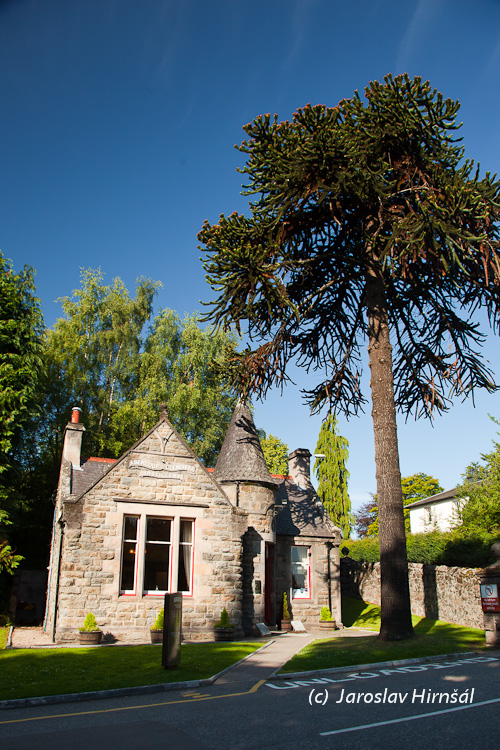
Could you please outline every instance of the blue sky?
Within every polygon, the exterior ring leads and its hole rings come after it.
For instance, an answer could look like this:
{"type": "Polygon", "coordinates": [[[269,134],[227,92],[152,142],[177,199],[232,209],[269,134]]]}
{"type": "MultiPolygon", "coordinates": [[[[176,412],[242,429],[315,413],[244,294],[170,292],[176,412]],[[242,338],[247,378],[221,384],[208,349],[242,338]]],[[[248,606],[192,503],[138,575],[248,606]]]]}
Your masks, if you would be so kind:
{"type": "MultiPolygon", "coordinates": [[[[57,300],[79,286],[80,267],[102,268],[108,280],[120,275],[131,292],[139,275],[164,282],[156,304],[190,314],[211,298],[195,240],[205,218],[214,223],[220,214],[246,210],[247,202],[241,195],[243,156],[233,147],[244,138],[242,126],[266,111],[285,119],[307,102],[332,105],[388,73],[421,75],[445,95],[460,100],[466,155],[480,162],[483,171],[500,172],[499,136],[500,0],[350,0],[140,0],[0,0],[0,165],[0,247],[17,269],[28,263],[37,270],[37,288],[48,327],[62,314],[57,300]]],[[[491,447],[497,428],[487,413],[500,417],[500,395],[477,394],[476,401],[457,402],[448,414],[436,418],[433,427],[426,421],[400,420],[399,433],[402,475],[423,471],[437,477],[446,489],[456,484],[465,466],[491,447]]],[[[322,416],[310,417],[299,391],[311,383],[303,371],[293,374],[297,384],[256,404],[256,424],[283,439],[291,447],[315,448],[322,416]]],[[[341,431],[350,442],[350,492],[355,508],[376,490],[370,407],[361,418],[340,421],[341,431]]],[[[483,351],[500,381],[499,342],[490,334],[483,351]]]]}

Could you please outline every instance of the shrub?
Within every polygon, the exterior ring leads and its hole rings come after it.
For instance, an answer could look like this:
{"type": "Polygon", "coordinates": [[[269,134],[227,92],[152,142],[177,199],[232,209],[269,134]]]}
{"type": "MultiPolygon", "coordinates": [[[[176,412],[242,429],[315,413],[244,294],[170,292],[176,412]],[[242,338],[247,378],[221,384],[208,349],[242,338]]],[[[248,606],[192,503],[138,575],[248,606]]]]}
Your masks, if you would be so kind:
{"type": "MultiPolygon", "coordinates": [[[[478,531],[471,531],[460,527],[449,532],[434,531],[417,534],[408,534],[406,538],[408,557],[408,562],[463,567],[486,567],[495,561],[491,551],[491,545],[498,540],[498,534],[478,531]]],[[[348,540],[345,544],[348,548],[350,557],[360,562],[376,562],[380,560],[378,541],[378,537],[368,537],[355,541],[348,540]]]]}
{"type": "Polygon", "coordinates": [[[219,621],[216,622],[214,627],[219,628],[233,628],[236,626],[232,624],[231,625],[228,613],[225,607],[224,607],[221,613],[219,621]]]}
{"type": "Polygon", "coordinates": [[[79,628],[79,632],[91,632],[98,631],[99,629],[94,615],[90,611],[85,618],[83,626],[79,628]]]}
{"type": "Polygon", "coordinates": [[[158,631],[162,631],[164,628],[164,608],[161,608],[151,628],[151,630],[158,631]]]}
{"type": "Polygon", "coordinates": [[[322,606],[320,612],[320,620],[324,621],[328,621],[332,620],[332,614],[329,608],[325,606],[322,606]]]}
{"type": "Polygon", "coordinates": [[[290,620],[291,618],[290,612],[288,606],[287,595],[285,591],[283,594],[283,612],[282,619],[286,620],[290,620]]]}

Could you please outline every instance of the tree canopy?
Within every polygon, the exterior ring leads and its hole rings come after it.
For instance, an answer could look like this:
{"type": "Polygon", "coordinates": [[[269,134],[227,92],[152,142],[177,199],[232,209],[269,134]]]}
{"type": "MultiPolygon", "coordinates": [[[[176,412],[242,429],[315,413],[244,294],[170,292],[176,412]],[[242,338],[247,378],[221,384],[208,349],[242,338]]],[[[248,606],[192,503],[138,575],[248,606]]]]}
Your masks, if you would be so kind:
{"type": "MultiPolygon", "coordinates": [[[[402,477],[401,482],[402,489],[403,505],[406,506],[412,503],[429,497],[443,491],[443,488],[435,478],[422,472],[413,475],[402,477]]],[[[367,536],[378,535],[379,531],[378,508],[377,503],[378,501],[376,493],[370,504],[372,509],[373,517],[366,531],[367,536]]],[[[410,510],[404,510],[405,528],[406,533],[410,533],[410,510]]]]}
{"type": "Polygon", "coordinates": [[[268,468],[271,474],[275,474],[284,476],[288,476],[288,456],[289,452],[288,445],[276,437],[271,434],[267,435],[264,431],[259,431],[259,436],[260,442],[268,468]]]}
{"type": "Polygon", "coordinates": [[[461,523],[460,532],[466,534],[473,532],[500,534],[500,443],[494,442],[494,449],[490,452],[481,456],[482,462],[475,462],[468,466],[463,476],[463,482],[457,489],[457,497],[468,500],[462,504],[459,513],[459,519],[461,523]]]}
{"type": "Polygon", "coordinates": [[[181,319],[173,310],[163,309],[153,318],[153,300],[158,283],[145,279],[138,280],[135,295],[131,295],[119,277],[107,285],[100,271],[83,270],[80,288],[62,300],[64,314],[46,334],[40,354],[43,363],[37,383],[35,409],[27,415],[9,456],[9,500],[10,520],[0,514],[0,540],[8,534],[11,544],[2,548],[2,561],[17,550],[27,558],[30,565],[41,566],[46,564],[53,511],[52,498],[56,490],[65,428],[73,406],[81,406],[85,428],[82,450],[84,456],[117,457],[159,420],[161,403],[166,403],[169,419],[208,467],[214,465],[235,405],[236,397],[225,373],[226,357],[236,344],[233,336],[201,325],[195,315],[181,319]]]}
{"type": "Polygon", "coordinates": [[[337,433],[337,420],[334,414],[329,414],[322,424],[315,453],[324,455],[317,457],[314,466],[318,482],[317,492],[335,525],[341,529],[343,538],[349,539],[353,520],[351,510],[351,503],[347,488],[349,473],[346,466],[348,458],[348,440],[337,433]]]}
{"type": "Polygon", "coordinates": [[[482,177],[472,161],[464,160],[464,151],[456,136],[459,103],[445,98],[420,77],[390,76],[367,85],[364,99],[357,93],[332,108],[310,104],[297,111],[289,122],[263,114],[244,127],[247,138],[239,148],[246,156],[246,195],[253,196],[249,215],[221,215],[217,225],[206,222],[198,236],[207,253],[204,263],[208,281],[217,294],[207,317],[221,327],[245,325],[251,345],[233,360],[241,392],[264,395],[272,385],[286,383],[289,360],[324,373],[320,383],[306,392],[307,401],[318,410],[325,402],[335,411],[355,415],[364,399],[360,386],[362,344],[368,345],[380,525],[382,638],[395,639],[412,635],[395,409],[420,416],[447,409],[453,396],[470,394],[476,387],[496,388],[479,350],[484,337],[471,316],[483,306],[495,331],[499,326],[500,278],[499,228],[500,182],[488,173],[482,177]]]}
{"type": "Polygon", "coordinates": [[[15,510],[17,493],[14,471],[13,453],[22,436],[22,430],[30,418],[36,405],[36,396],[42,362],[43,319],[38,299],[35,295],[34,270],[26,266],[22,272],[15,273],[10,262],[0,253],[0,568],[12,572],[22,558],[17,554],[7,540],[8,528],[13,523],[8,516],[15,510]]]}

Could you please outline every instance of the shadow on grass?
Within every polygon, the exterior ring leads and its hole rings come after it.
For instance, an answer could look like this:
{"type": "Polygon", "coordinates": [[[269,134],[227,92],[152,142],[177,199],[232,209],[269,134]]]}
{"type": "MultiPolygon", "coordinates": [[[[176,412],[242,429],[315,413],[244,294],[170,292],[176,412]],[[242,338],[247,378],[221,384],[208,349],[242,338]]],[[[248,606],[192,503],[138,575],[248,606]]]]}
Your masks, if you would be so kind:
{"type": "MultiPolygon", "coordinates": [[[[478,650],[485,648],[484,631],[465,627],[439,621],[413,616],[415,637],[404,641],[390,642],[382,641],[378,636],[343,637],[314,641],[296,655],[283,667],[282,672],[296,672],[340,667],[429,656],[435,656],[464,651],[478,650]]],[[[346,598],[342,601],[343,623],[348,627],[361,627],[376,630],[380,628],[380,608],[360,600],[346,598]]]]}
{"type": "Polygon", "coordinates": [[[181,663],[177,667],[165,669],[161,666],[161,645],[99,647],[95,648],[29,649],[9,650],[0,652],[0,700],[110,689],[184,681],[208,678],[261,647],[262,643],[229,643],[207,643],[183,644],[181,648],[181,663]]]}

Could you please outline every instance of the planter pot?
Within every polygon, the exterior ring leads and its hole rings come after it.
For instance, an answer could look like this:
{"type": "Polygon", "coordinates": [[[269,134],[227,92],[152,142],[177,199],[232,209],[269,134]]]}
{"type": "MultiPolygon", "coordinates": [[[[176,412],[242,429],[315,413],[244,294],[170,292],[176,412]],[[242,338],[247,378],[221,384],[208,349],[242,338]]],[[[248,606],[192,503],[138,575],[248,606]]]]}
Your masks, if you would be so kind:
{"type": "Polygon", "coordinates": [[[215,641],[234,641],[234,628],[224,627],[214,627],[214,635],[215,641]]]}
{"type": "Polygon", "coordinates": [[[150,630],[151,643],[155,644],[162,643],[163,643],[163,630],[150,630]]]}
{"type": "Polygon", "coordinates": [[[319,620],[319,625],[320,629],[329,629],[331,630],[336,628],[336,623],[335,619],[331,619],[333,620],[319,620]]]}
{"type": "Polygon", "coordinates": [[[81,645],[96,645],[100,644],[102,636],[102,630],[96,631],[79,631],[79,641],[81,645]]]}
{"type": "Polygon", "coordinates": [[[280,625],[280,629],[286,631],[292,631],[291,619],[282,619],[280,625]]]}

